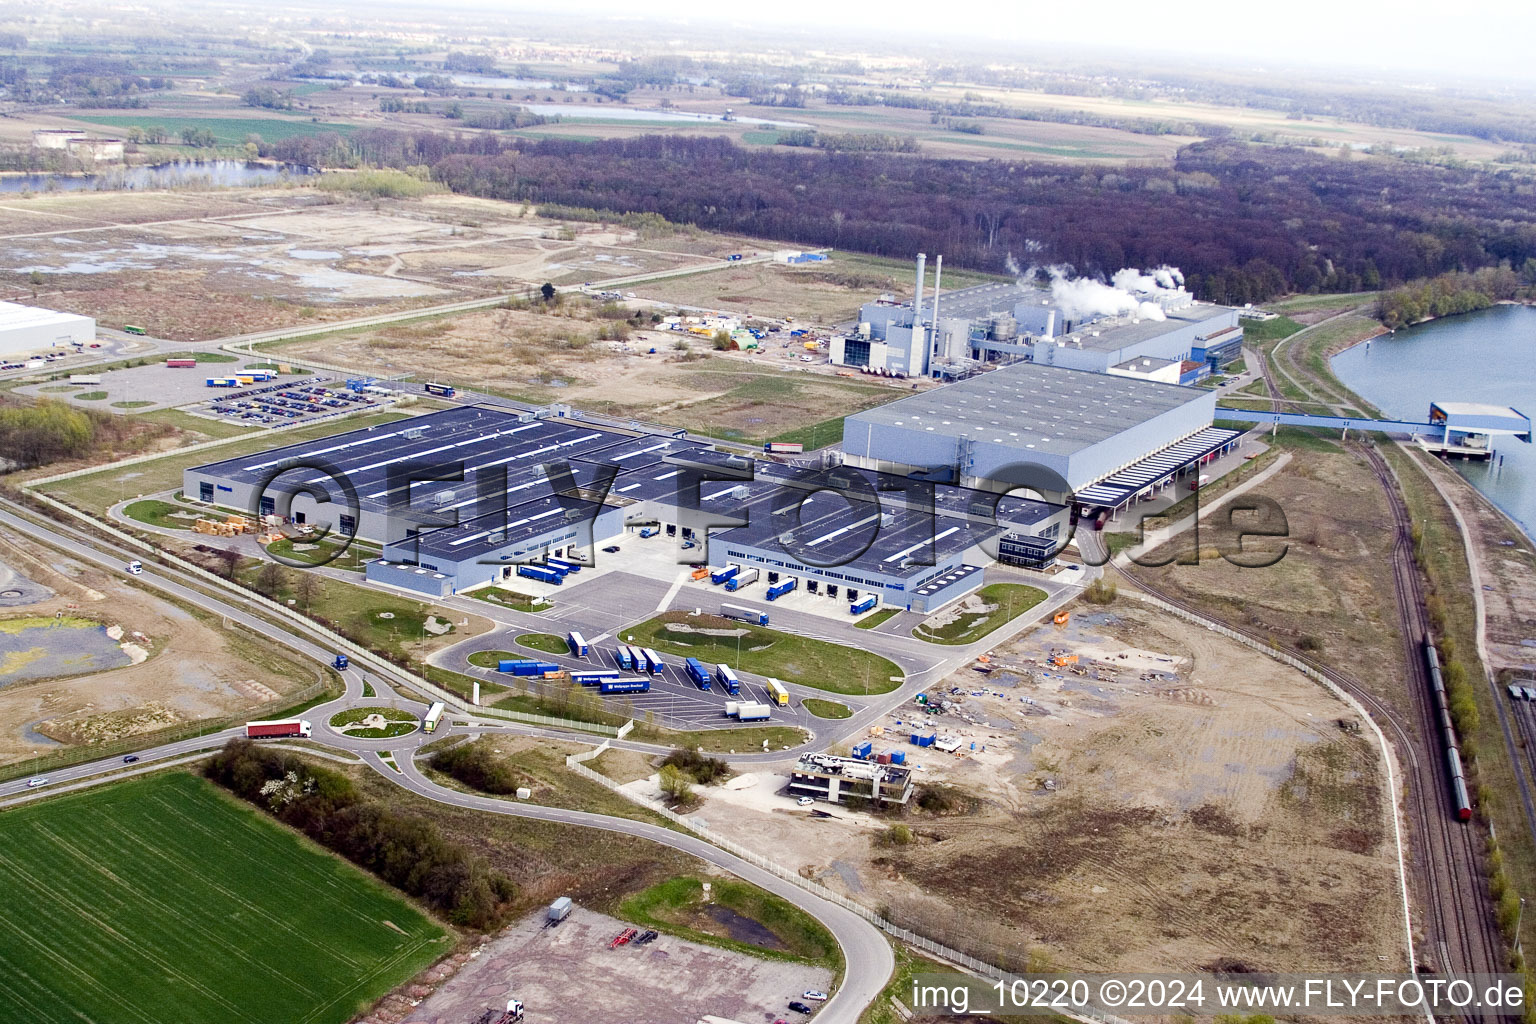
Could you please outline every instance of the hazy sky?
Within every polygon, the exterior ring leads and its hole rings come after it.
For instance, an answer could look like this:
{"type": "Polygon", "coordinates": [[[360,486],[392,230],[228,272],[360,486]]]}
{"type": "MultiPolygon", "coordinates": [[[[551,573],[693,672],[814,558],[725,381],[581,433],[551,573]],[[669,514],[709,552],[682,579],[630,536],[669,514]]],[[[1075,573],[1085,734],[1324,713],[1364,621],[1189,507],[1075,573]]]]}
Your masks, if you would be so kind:
{"type": "Polygon", "coordinates": [[[905,0],[789,0],[723,5],[716,0],[568,0],[563,11],[589,10],[645,18],[681,17],[699,21],[735,20],[809,28],[820,26],[932,34],[936,38],[963,36],[982,42],[1029,41],[1055,43],[1076,42],[1110,48],[1168,52],[1199,50],[1228,63],[1255,66],[1324,62],[1347,68],[1383,68],[1437,78],[1446,75],[1536,77],[1536,3],[1465,2],[1306,0],[1255,3],[1242,0],[1176,0],[1164,3],[1126,0],[1069,0],[1002,2],[995,0],[946,0],[940,3],[905,0]]]}

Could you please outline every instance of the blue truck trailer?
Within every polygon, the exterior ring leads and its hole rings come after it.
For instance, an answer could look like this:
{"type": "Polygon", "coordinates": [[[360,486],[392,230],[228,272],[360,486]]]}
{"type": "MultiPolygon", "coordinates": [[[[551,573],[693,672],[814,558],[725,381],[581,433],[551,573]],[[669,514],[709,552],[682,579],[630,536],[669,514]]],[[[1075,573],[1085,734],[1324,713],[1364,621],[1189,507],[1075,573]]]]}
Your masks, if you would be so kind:
{"type": "Polygon", "coordinates": [[[650,680],[645,678],[626,678],[606,681],[600,684],[599,693],[604,695],[628,693],[641,693],[648,692],[650,688],[650,680]]]}
{"type": "Polygon", "coordinates": [[[869,596],[856,603],[850,603],[849,610],[850,615],[861,615],[873,609],[878,603],[878,598],[875,596],[869,596]]]}
{"type": "Polygon", "coordinates": [[[623,674],[619,671],[611,669],[594,669],[592,670],[572,670],[570,674],[572,681],[584,686],[591,686],[596,685],[619,678],[623,674]]]}
{"type": "Polygon", "coordinates": [[[735,564],[731,564],[721,569],[715,570],[711,570],[710,578],[712,585],[718,585],[722,584],[736,576],[740,571],[741,567],[735,564]]]}
{"type": "Polygon", "coordinates": [[[548,673],[561,671],[561,666],[555,663],[531,660],[501,660],[498,664],[498,671],[520,676],[542,675],[548,673]]]}
{"type": "Polygon", "coordinates": [[[621,669],[628,671],[634,671],[637,667],[634,657],[629,647],[621,644],[616,649],[615,656],[615,660],[621,669]]]}
{"type": "Polygon", "coordinates": [[[589,653],[589,646],[582,634],[576,631],[570,631],[567,636],[567,643],[573,657],[586,657],[589,653]]]}
{"type": "Polygon", "coordinates": [[[691,680],[702,690],[707,691],[711,690],[711,673],[707,666],[695,658],[690,657],[685,660],[685,669],[691,680]]]}
{"type": "Polygon", "coordinates": [[[517,576],[533,579],[537,581],[559,585],[563,583],[563,575],[556,571],[544,567],[532,565],[520,565],[517,570],[517,576]]]}
{"type": "Polygon", "coordinates": [[[791,577],[786,580],[769,588],[766,595],[767,600],[771,602],[782,596],[795,590],[798,586],[798,577],[791,577]]]}
{"type": "Polygon", "coordinates": [[[722,617],[761,626],[768,626],[770,619],[769,614],[749,607],[731,604],[722,604],[720,613],[722,617]]]}
{"type": "Polygon", "coordinates": [[[740,692],[740,683],[739,679],[729,665],[722,663],[716,666],[716,679],[725,689],[729,696],[738,696],[740,692]]]}
{"type": "Polygon", "coordinates": [[[546,565],[559,571],[566,574],[581,572],[581,566],[575,563],[562,559],[551,557],[545,559],[546,565]]]}

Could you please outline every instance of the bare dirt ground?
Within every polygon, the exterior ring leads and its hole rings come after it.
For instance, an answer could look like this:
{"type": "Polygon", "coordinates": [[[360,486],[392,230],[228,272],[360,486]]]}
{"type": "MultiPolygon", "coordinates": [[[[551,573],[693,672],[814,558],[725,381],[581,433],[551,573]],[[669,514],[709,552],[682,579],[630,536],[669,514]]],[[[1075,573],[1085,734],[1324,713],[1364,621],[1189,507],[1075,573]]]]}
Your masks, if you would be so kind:
{"type": "Polygon", "coordinates": [[[992,652],[988,676],[967,667],[931,693],[957,703],[941,716],[900,711],[887,718],[877,749],[904,749],[930,799],[899,819],[830,807],[833,819],[814,819],[778,792],[783,779],[763,773],[708,790],[699,814],[713,827],[754,846],[773,849],[803,873],[959,945],[1041,955],[1058,967],[1101,970],[1182,970],[1236,963],[1272,970],[1353,969],[1402,961],[1402,930],[1378,752],[1339,722],[1354,716],[1302,675],[1243,647],[1123,599],[1106,611],[1078,608],[1067,627],[1044,626],[992,652]],[[957,756],[909,745],[910,732],[933,729],[963,741],[957,756]],[[913,843],[893,846],[883,833],[896,820],[913,830],[913,843]],[[1048,659],[1069,652],[1079,655],[1076,665],[1055,668],[1048,659]]]}
{"type": "Polygon", "coordinates": [[[555,1024],[674,1024],[711,1015],[737,1020],[771,1020],[782,1014],[787,1001],[810,989],[828,990],[832,973],[822,968],[756,958],[663,935],[649,945],[607,949],[608,942],[627,926],[623,922],[579,906],[555,928],[545,928],[541,914],[528,917],[482,947],[478,956],[405,1018],[409,1024],[469,1024],[489,1008],[503,1009],[511,996],[523,1000],[530,1020],[555,1024]]]}
{"type": "Polygon", "coordinates": [[[52,617],[57,611],[143,634],[144,660],[126,667],[87,675],[0,686],[0,763],[43,754],[58,744],[100,741],[239,712],[262,705],[319,680],[317,672],[240,633],[221,630],[102,571],[64,556],[19,543],[13,535],[0,531],[0,560],[55,594],[40,603],[5,610],[7,615],[52,617]]]}
{"type": "Polygon", "coordinates": [[[340,361],[361,371],[382,375],[412,372],[426,378],[490,389],[534,403],[568,402],[602,415],[672,424],[730,438],[765,439],[792,429],[892,400],[903,393],[892,387],[847,380],[827,373],[785,372],[779,354],[716,356],[706,338],[687,341],[678,331],[636,330],[624,341],[597,340],[603,322],[573,306],[557,314],[509,309],[484,310],[429,322],[299,341],[272,351],[340,361]]]}
{"type": "MultiPolygon", "coordinates": [[[[1274,499],[1284,511],[1289,531],[1285,556],[1276,564],[1262,568],[1242,568],[1220,557],[1216,548],[1231,535],[1218,530],[1219,510],[1202,522],[1200,564],[1136,569],[1149,583],[1209,612],[1218,619],[1260,629],[1349,673],[1380,695],[1402,699],[1402,651],[1389,556],[1393,541],[1386,498],[1362,457],[1327,440],[1306,438],[1288,448],[1295,456],[1287,466],[1253,492],[1274,499]]],[[[1156,559],[1190,551],[1195,537],[1187,532],[1149,555],[1156,559]]],[[[1249,539],[1244,549],[1270,543],[1261,539],[1249,539]]]]}

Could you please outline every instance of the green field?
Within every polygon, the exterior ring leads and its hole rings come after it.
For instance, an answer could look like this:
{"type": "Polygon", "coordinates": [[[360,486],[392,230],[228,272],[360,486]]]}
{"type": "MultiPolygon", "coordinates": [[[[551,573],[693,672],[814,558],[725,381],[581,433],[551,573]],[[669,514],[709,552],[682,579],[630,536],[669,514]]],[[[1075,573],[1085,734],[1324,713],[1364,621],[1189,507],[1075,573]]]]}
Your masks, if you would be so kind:
{"type": "Polygon", "coordinates": [[[871,652],[739,622],[715,625],[723,621],[709,615],[703,628],[730,630],[730,636],[682,632],[665,628],[670,621],[689,627],[692,616],[681,612],[669,612],[624,630],[624,636],[633,635],[638,643],[661,652],[696,657],[705,662],[724,662],[739,670],[798,683],[836,693],[863,694],[885,693],[898,687],[903,674],[896,664],[871,652]]]}
{"type": "Polygon", "coordinates": [[[1032,608],[1046,598],[1046,593],[1038,588],[1020,584],[990,584],[976,592],[976,596],[989,604],[988,610],[956,613],[944,624],[930,627],[926,621],[914,629],[912,634],[915,638],[932,643],[948,645],[965,645],[978,641],[996,629],[1032,608]]]}
{"type": "Polygon", "coordinates": [[[219,145],[243,145],[248,134],[260,135],[265,142],[275,142],[295,137],[328,133],[349,134],[356,130],[356,126],[334,123],[314,122],[299,118],[292,119],[269,117],[252,118],[135,116],[129,115],[102,115],[71,118],[82,122],[125,130],[134,127],[146,129],[158,128],[166,132],[172,141],[179,141],[181,131],[185,128],[210,131],[219,145]]]}
{"type": "Polygon", "coordinates": [[[0,814],[0,947],[4,952],[0,991],[9,1018],[39,1024],[99,1021],[193,1024],[340,1024],[449,950],[451,943],[441,928],[382,885],[189,774],[170,773],[60,797],[0,814]]]}
{"type": "MultiPolygon", "coordinates": [[[[547,633],[527,633],[517,636],[516,641],[518,645],[549,654],[568,654],[570,649],[565,637],[547,633]]],[[[517,655],[509,655],[514,659],[523,656],[517,655]]]]}

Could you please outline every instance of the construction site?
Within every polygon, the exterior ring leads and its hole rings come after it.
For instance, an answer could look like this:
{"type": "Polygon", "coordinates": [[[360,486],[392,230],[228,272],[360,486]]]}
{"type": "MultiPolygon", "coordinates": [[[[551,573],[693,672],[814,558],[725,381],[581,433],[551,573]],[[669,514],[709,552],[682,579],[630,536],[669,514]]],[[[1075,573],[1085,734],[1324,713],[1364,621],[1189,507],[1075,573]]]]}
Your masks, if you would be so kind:
{"type": "MultiPolygon", "coordinates": [[[[899,766],[916,781],[911,803],[801,806],[802,775],[755,772],[704,790],[699,816],[736,841],[775,849],[803,874],[931,935],[969,934],[1013,957],[1036,956],[1063,970],[1197,970],[1400,969],[1402,924],[1380,758],[1349,709],[1300,674],[1218,635],[1193,630],[1163,613],[1122,599],[1106,610],[1083,605],[980,657],[881,722],[843,753],[899,766]],[[1315,940],[1323,931],[1334,938],[1324,949],[1315,940]]],[[[640,792],[654,791],[654,778],[629,783],[640,792]]]]}

